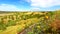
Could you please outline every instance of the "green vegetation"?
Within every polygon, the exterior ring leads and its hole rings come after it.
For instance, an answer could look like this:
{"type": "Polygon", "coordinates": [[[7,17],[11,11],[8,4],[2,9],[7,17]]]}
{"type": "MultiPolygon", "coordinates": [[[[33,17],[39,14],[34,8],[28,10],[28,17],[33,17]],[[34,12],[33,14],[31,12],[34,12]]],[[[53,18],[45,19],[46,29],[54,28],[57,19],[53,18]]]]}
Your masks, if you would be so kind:
{"type": "MultiPolygon", "coordinates": [[[[49,33],[51,34],[53,32],[53,34],[57,33],[55,28],[54,28],[54,26],[51,26],[51,24],[55,21],[55,18],[56,18],[56,13],[58,15],[60,14],[60,12],[59,11],[49,11],[49,12],[10,12],[10,13],[3,13],[0,15],[0,34],[16,34],[17,33],[18,34],[18,33],[21,33],[24,32],[25,33],[24,31],[25,31],[25,29],[27,30],[26,34],[43,34],[46,33],[47,34],[49,33]],[[33,27],[31,27],[31,30],[29,30],[29,27],[33,25],[33,27]],[[28,30],[29,30],[29,31],[28,30]]],[[[59,16],[58,16],[59,17],[59,16]]]]}

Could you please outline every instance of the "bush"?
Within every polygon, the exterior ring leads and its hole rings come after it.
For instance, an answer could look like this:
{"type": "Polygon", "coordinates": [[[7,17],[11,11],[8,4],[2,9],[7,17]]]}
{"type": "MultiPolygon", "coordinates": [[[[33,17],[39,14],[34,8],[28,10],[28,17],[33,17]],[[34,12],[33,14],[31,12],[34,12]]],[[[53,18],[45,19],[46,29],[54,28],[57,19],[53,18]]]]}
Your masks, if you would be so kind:
{"type": "Polygon", "coordinates": [[[0,30],[5,30],[6,29],[6,25],[2,23],[0,23],[0,30]]]}
{"type": "Polygon", "coordinates": [[[9,20],[7,24],[7,26],[12,26],[16,25],[16,22],[12,20],[9,20]]]}

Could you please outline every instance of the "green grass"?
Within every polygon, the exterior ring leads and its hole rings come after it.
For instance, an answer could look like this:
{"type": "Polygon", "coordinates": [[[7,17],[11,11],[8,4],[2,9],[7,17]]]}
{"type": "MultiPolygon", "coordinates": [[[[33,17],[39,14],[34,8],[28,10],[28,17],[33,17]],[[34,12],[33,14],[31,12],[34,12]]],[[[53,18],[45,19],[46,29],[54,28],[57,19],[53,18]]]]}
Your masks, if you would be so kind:
{"type": "Polygon", "coordinates": [[[19,31],[16,30],[20,29],[19,30],[23,27],[19,27],[22,25],[15,25],[17,26],[13,26],[7,27],[8,28],[4,31],[0,32],[0,34],[15,34],[19,31]]]}
{"type": "MultiPolygon", "coordinates": [[[[16,18],[15,16],[16,20],[14,20],[19,23],[15,23],[15,22],[13,24],[13,21],[11,21],[7,24],[9,25],[6,30],[2,31],[3,30],[0,30],[0,34],[16,34],[24,29],[26,25],[29,26],[31,25],[29,24],[33,24],[39,22],[39,21],[45,19],[42,17],[45,17],[45,15],[37,14],[36,15],[33,11],[32,14],[30,14],[24,15],[27,13],[22,14],[24,13],[14,14],[11,16],[13,17],[15,14],[16,18]],[[23,23],[25,26],[23,28],[23,23]],[[19,18],[22,17],[20,18],[22,19],[17,19],[19,18]],[[19,17],[16,16],[20,15],[19,16],[19,17]],[[12,25],[15,24],[17,25],[12,25]],[[22,15],[23,16],[21,16],[21,15],[22,15]]],[[[51,14],[49,12],[47,16],[51,16],[51,14]]],[[[30,32],[28,32],[28,34],[33,34],[30,32]]],[[[4,17],[3,18],[4,20],[4,17]]],[[[13,18],[11,18],[11,19],[12,19],[13,18]]]]}

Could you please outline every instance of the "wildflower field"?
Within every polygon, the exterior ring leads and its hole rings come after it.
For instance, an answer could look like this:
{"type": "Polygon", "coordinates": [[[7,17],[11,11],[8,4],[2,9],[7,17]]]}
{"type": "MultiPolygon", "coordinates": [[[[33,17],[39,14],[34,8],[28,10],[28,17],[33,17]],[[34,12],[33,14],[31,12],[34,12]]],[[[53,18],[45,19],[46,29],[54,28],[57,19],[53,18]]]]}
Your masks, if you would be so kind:
{"type": "Polygon", "coordinates": [[[6,13],[8,12],[4,13],[0,13],[0,34],[60,34],[60,11],[43,11],[45,12],[41,11],[38,11],[34,12],[10,12],[6,13]]]}

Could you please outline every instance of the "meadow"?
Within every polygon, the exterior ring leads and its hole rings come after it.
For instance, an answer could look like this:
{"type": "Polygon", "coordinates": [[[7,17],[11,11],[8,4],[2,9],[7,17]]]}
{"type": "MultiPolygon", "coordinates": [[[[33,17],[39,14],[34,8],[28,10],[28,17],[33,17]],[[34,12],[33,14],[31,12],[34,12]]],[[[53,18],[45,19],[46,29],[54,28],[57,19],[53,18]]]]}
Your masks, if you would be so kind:
{"type": "Polygon", "coordinates": [[[59,10],[57,11],[43,11],[29,12],[2,12],[1,10],[0,15],[0,34],[60,34],[60,11],[59,10]]]}

